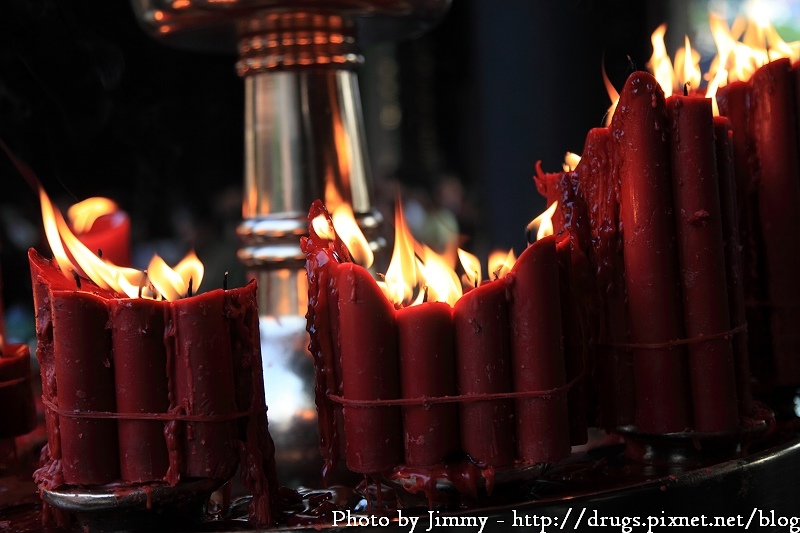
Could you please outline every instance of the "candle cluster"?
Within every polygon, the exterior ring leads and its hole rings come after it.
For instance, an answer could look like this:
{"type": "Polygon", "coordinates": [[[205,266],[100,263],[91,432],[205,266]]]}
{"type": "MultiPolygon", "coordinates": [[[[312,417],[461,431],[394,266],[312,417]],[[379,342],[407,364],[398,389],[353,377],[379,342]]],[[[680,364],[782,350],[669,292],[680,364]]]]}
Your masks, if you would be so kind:
{"type": "Polygon", "coordinates": [[[241,461],[244,481],[255,493],[250,513],[259,523],[271,523],[276,486],[272,441],[268,434],[263,389],[255,281],[239,289],[213,291],[172,302],[142,298],[124,298],[83,278],[77,288],[54,263],[31,250],[29,254],[36,312],[37,356],[40,361],[47,436],[46,463],[34,475],[41,488],[55,488],[64,485],[103,485],[114,482],[132,483],[165,482],[175,486],[182,478],[211,478],[223,481],[230,479],[241,461]]]}
{"type": "Polygon", "coordinates": [[[742,416],[750,415],[749,376],[743,337],[742,297],[734,212],[731,152],[727,120],[713,117],[710,98],[674,95],[666,99],[657,81],[647,73],[635,72],[626,81],[610,126],[589,132],[582,160],[573,171],[555,174],[538,173],[537,184],[549,201],[560,200],[561,214],[554,222],[559,238],[569,240],[574,253],[586,261],[573,264],[572,275],[595,285],[590,298],[578,309],[588,317],[595,380],[603,425],[610,428],[633,423],[639,431],[650,433],[735,431],[742,416]]]}
{"type": "Polygon", "coordinates": [[[800,64],[781,57],[761,67],[746,81],[735,81],[721,88],[717,96],[720,112],[729,118],[733,127],[733,147],[737,204],[743,250],[743,279],[750,332],[753,370],[764,388],[775,386],[797,386],[800,382],[800,337],[797,333],[797,325],[800,321],[800,280],[796,274],[797,252],[800,246],[800,218],[796,215],[800,201],[800,64]]]}
{"type": "Polygon", "coordinates": [[[322,452],[328,471],[342,452],[349,470],[366,474],[415,475],[435,483],[437,476],[458,479],[465,468],[479,467],[487,479],[496,468],[557,461],[570,454],[567,402],[568,383],[563,359],[558,260],[554,236],[546,237],[527,248],[504,278],[482,283],[468,291],[452,305],[430,297],[418,305],[395,308],[368,270],[351,262],[350,253],[334,231],[319,231],[319,216],[332,228],[326,208],[317,200],[309,211],[309,236],[302,239],[302,247],[307,256],[309,291],[308,327],[316,371],[316,391],[322,452]]]}

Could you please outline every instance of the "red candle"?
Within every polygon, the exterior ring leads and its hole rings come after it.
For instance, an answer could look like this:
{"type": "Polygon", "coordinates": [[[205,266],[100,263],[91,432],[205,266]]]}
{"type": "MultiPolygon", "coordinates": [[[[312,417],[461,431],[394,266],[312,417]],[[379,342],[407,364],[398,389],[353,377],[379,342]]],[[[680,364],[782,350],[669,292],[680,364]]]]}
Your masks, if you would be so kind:
{"type": "Polygon", "coordinates": [[[595,384],[598,390],[601,424],[608,430],[632,423],[634,408],[634,383],[631,352],[619,346],[628,341],[624,271],[621,236],[619,226],[619,186],[616,176],[609,128],[594,128],[588,132],[581,161],[576,168],[578,194],[584,198],[588,208],[587,213],[591,237],[590,261],[594,276],[599,320],[594,362],[595,384]]]}
{"type": "MultiPolygon", "coordinates": [[[[338,269],[336,282],[339,293],[339,334],[341,348],[342,394],[346,400],[389,400],[399,398],[400,387],[397,346],[397,328],[394,309],[368,271],[352,263],[343,263],[338,269]]],[[[349,469],[359,473],[379,473],[400,464],[403,459],[403,446],[400,408],[396,406],[358,406],[345,404],[343,411],[346,442],[346,462],[349,469]]]]}
{"type": "Polygon", "coordinates": [[[582,320],[585,316],[579,307],[577,291],[573,289],[573,284],[578,282],[576,274],[573,270],[572,251],[572,240],[568,232],[557,244],[561,317],[566,378],[568,382],[577,380],[570,389],[567,396],[568,404],[570,439],[570,445],[581,445],[588,441],[585,391],[585,382],[582,378],[585,356],[584,347],[588,349],[589,335],[586,329],[589,323],[582,320]]]}
{"type": "Polygon", "coordinates": [[[0,407],[0,438],[11,438],[29,433],[37,426],[35,404],[31,387],[31,373],[30,352],[27,345],[19,344],[6,344],[0,348],[0,407]]]}
{"type": "MultiPolygon", "coordinates": [[[[738,221],[736,214],[736,192],[733,169],[732,140],[732,133],[728,119],[718,115],[714,120],[714,126],[717,170],[719,181],[719,193],[722,216],[722,225],[726,270],[726,278],[730,315],[730,323],[733,328],[747,325],[742,275],[742,264],[739,241],[738,221]]],[[[748,415],[752,412],[752,404],[750,362],[747,342],[748,334],[746,330],[733,335],[732,342],[737,388],[737,395],[740,417],[748,415]]]]}
{"type": "Polygon", "coordinates": [[[771,316],[770,315],[775,372],[775,383],[779,385],[795,385],[800,383],[800,337],[797,333],[797,325],[800,321],[800,278],[797,273],[800,219],[797,215],[797,208],[800,203],[800,158],[798,154],[798,124],[796,120],[795,96],[789,58],[782,58],[766,64],[755,72],[751,79],[752,120],[760,175],[758,195],[771,316]]]}
{"type": "MultiPolygon", "coordinates": [[[[454,353],[454,341],[453,310],[447,302],[425,302],[419,305],[403,308],[396,313],[402,398],[426,398],[452,396],[457,395],[454,353]]],[[[405,464],[412,466],[429,466],[442,462],[459,449],[458,405],[454,403],[436,403],[431,405],[407,405],[402,407],[405,450],[405,464]]]]}
{"type": "MultiPolygon", "coordinates": [[[[169,393],[167,375],[167,358],[164,340],[165,321],[169,321],[169,304],[165,301],[151,301],[143,299],[109,300],[110,319],[113,348],[117,411],[121,413],[166,413],[169,407],[169,393]]],[[[164,422],[157,420],[118,420],[120,472],[121,478],[133,482],[144,482],[163,478],[166,474],[169,462],[164,434],[164,422]]]]}
{"type": "MultiPolygon", "coordinates": [[[[550,391],[566,385],[563,353],[558,271],[555,236],[550,235],[530,245],[520,256],[506,279],[509,297],[509,317],[511,329],[511,345],[514,392],[550,391]]],[[[566,457],[570,452],[566,390],[538,397],[523,397],[516,400],[518,458],[524,462],[552,462],[566,457]]]]}
{"type": "MultiPolygon", "coordinates": [[[[620,192],[620,213],[631,342],[638,344],[665,344],[684,338],[675,244],[675,227],[673,217],[669,149],[664,94],[656,80],[647,72],[634,72],[624,86],[610,129],[619,168],[620,192]]],[[[686,353],[683,346],[670,346],[659,348],[638,348],[633,351],[636,403],[636,424],[639,430],[648,433],[664,433],[684,431],[691,426],[686,353]]]]}
{"type": "MultiPolygon", "coordinates": [[[[667,112],[671,121],[672,190],[674,203],[685,333],[690,339],[723,334],[731,330],[730,323],[720,202],[711,100],[701,97],[674,95],[667,100],[667,112]]],[[[706,432],[728,431],[736,428],[739,423],[733,355],[730,337],[726,336],[703,341],[694,340],[688,346],[694,430],[706,432]]]]}
{"type": "Polygon", "coordinates": [[[315,360],[315,402],[317,406],[320,441],[320,451],[323,459],[322,476],[325,483],[340,455],[344,454],[345,439],[341,438],[344,430],[342,405],[331,400],[330,395],[341,396],[341,351],[340,347],[337,275],[340,261],[350,261],[349,251],[337,237],[331,240],[316,233],[313,221],[321,215],[330,221],[330,216],[321,201],[317,200],[311,206],[308,214],[309,236],[301,238],[301,248],[307,256],[306,268],[309,286],[309,306],[307,316],[307,327],[310,337],[309,349],[315,360]]]}
{"type": "Polygon", "coordinates": [[[111,331],[106,328],[109,318],[105,299],[94,294],[72,290],[52,290],[51,295],[53,338],[57,405],[63,414],[59,422],[64,482],[68,484],[101,485],[120,479],[119,465],[117,425],[114,419],[99,419],[71,416],[69,412],[115,412],[116,406],[111,347],[111,331]]]}
{"type": "Polygon", "coordinates": [[[68,213],[73,224],[75,234],[85,246],[105,259],[118,266],[130,266],[131,260],[130,220],[126,213],[118,208],[113,202],[104,198],[91,198],[72,206],[68,213]],[[80,214],[82,210],[90,209],[93,205],[107,212],[99,216],[90,224],[81,224],[75,225],[76,221],[81,219],[80,214]]]}
{"type": "Polygon", "coordinates": [[[37,305],[37,339],[45,357],[41,362],[45,403],[56,407],[50,418],[48,463],[36,474],[40,486],[52,488],[64,483],[101,484],[112,481],[139,482],[166,480],[174,484],[182,477],[208,477],[228,481],[241,458],[243,480],[254,495],[250,517],[261,524],[272,522],[275,477],[272,442],[267,431],[254,281],[240,289],[214,291],[172,302],[120,298],[80,278],[81,290],[71,287],[58,268],[31,250],[30,259],[37,305]],[[117,445],[117,425],[127,441],[117,445]],[[165,452],[168,469],[165,475],[165,452]]]}
{"type": "Polygon", "coordinates": [[[735,81],[719,89],[717,99],[721,115],[728,118],[732,127],[732,141],[735,193],[735,212],[738,222],[739,241],[741,245],[741,281],[746,308],[748,350],[754,355],[750,360],[751,367],[755,375],[765,378],[772,374],[770,353],[769,308],[764,304],[767,300],[766,275],[762,248],[757,187],[758,165],[755,144],[754,125],[750,117],[752,112],[749,82],[735,81]]]}
{"type": "Polygon", "coordinates": [[[461,446],[466,454],[477,464],[483,466],[501,466],[513,463],[516,453],[515,434],[514,401],[509,399],[485,401],[470,401],[469,396],[512,392],[512,387],[509,320],[505,281],[499,280],[484,283],[466,293],[456,302],[453,312],[455,332],[458,385],[459,393],[467,397],[460,405],[461,446]]]}

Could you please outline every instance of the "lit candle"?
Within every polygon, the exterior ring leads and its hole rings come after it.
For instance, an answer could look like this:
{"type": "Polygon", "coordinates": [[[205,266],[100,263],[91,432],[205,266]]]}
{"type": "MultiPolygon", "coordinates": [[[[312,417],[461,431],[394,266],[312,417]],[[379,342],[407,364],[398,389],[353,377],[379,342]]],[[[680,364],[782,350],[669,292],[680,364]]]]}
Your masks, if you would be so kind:
{"type": "Polygon", "coordinates": [[[86,247],[113,264],[121,266],[129,266],[131,262],[130,219],[124,211],[120,210],[116,203],[106,198],[95,197],[84,200],[71,206],[67,213],[70,224],[75,234],[86,247]]]}
{"type": "Polygon", "coordinates": [[[672,185],[683,310],[684,332],[692,340],[687,346],[692,397],[693,429],[706,432],[729,431],[736,428],[739,423],[733,356],[730,336],[722,336],[731,329],[728,300],[718,174],[711,100],[700,96],[673,95],[667,99],[666,106],[671,125],[670,138],[672,185]],[[698,340],[710,335],[710,340],[698,340]]]}
{"type": "Polygon", "coordinates": [[[677,264],[672,198],[667,121],[663,91],[651,74],[636,71],[626,80],[610,129],[619,168],[620,196],[620,214],[630,338],[633,343],[664,345],[657,348],[640,347],[633,350],[636,402],[635,421],[639,430],[648,433],[681,432],[691,427],[690,397],[685,347],[665,345],[684,338],[677,264]]]}
{"type": "MultiPolygon", "coordinates": [[[[507,277],[509,300],[509,317],[514,391],[520,393],[556,390],[566,385],[562,338],[558,267],[554,235],[534,242],[522,253],[507,277]]],[[[552,462],[568,456],[570,452],[566,390],[537,397],[521,397],[516,399],[517,439],[518,458],[525,462],[552,462]]]]}

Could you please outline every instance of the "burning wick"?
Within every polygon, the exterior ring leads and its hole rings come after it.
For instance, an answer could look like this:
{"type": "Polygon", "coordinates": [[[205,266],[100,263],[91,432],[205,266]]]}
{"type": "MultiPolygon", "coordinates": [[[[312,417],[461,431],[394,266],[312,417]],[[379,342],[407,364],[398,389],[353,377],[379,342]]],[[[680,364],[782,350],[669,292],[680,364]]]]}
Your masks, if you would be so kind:
{"type": "Polygon", "coordinates": [[[98,249],[97,252],[97,256],[100,258],[102,258],[102,249],[98,249]]]}
{"type": "Polygon", "coordinates": [[[188,283],[188,294],[187,292],[188,297],[191,297],[193,292],[193,279],[194,278],[190,277],[188,283]]]}
{"type": "Polygon", "coordinates": [[[142,271],[142,276],[139,283],[138,290],[138,298],[142,298],[142,292],[145,284],[148,278],[148,274],[147,270],[142,271]]]}
{"type": "Polygon", "coordinates": [[[429,302],[428,301],[428,287],[427,285],[423,287],[424,294],[423,295],[423,303],[429,302]]]}
{"type": "Polygon", "coordinates": [[[75,270],[71,270],[72,275],[74,279],[78,290],[82,289],[81,288],[81,282],[80,277],[76,271],[75,270]]]}
{"type": "Polygon", "coordinates": [[[223,281],[223,290],[227,290],[228,276],[228,271],[225,271],[223,281]]]}
{"type": "Polygon", "coordinates": [[[684,87],[683,90],[684,96],[689,96],[689,82],[685,82],[687,83],[684,83],[684,87]]]}

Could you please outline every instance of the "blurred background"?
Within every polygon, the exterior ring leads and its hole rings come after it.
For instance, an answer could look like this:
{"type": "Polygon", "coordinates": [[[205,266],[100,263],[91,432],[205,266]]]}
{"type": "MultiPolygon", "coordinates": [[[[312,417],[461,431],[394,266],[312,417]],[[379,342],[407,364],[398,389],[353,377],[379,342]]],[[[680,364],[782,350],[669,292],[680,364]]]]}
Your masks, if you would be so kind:
{"type": "MultiPolygon", "coordinates": [[[[668,22],[667,48],[674,52],[687,33],[700,48],[713,47],[707,28],[709,1],[571,0],[563,3],[525,0],[454,0],[449,13],[436,28],[415,40],[377,44],[363,50],[366,61],[359,74],[376,201],[389,221],[396,192],[401,190],[409,221],[421,240],[432,242],[455,230],[464,247],[484,258],[490,249],[514,247],[518,254],[525,246],[524,226],[545,207],[531,180],[538,159],[550,171],[560,170],[565,151],[581,152],[587,130],[601,124],[610,102],[602,81],[601,64],[618,89],[632,70],[644,68],[651,53],[650,34],[661,22],[668,22]]],[[[146,37],[126,0],[0,0],[0,136],[38,175],[51,197],[63,207],[90,196],[110,196],[131,214],[135,265],[142,268],[156,249],[171,265],[193,246],[207,267],[206,289],[221,285],[223,271],[231,271],[232,283],[241,283],[245,275],[236,260],[236,227],[242,215],[244,84],[234,71],[235,55],[217,55],[173,49],[146,37]]],[[[3,299],[9,336],[25,341],[33,337],[30,279],[25,251],[32,245],[44,251],[38,200],[3,155],[0,159],[0,245],[2,249],[3,299]]],[[[777,1],[764,3],[785,41],[797,39],[798,2],[777,1]]],[[[710,1],[711,7],[732,19],[747,3],[710,1]]]]}

